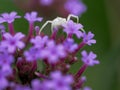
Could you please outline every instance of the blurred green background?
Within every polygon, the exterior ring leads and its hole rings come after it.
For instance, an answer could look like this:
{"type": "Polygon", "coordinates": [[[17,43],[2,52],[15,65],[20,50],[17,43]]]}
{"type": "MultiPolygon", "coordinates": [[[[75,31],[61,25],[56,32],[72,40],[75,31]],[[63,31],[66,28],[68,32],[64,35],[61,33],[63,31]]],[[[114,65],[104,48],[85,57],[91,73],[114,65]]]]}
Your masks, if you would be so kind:
{"type": "MultiPolygon", "coordinates": [[[[87,6],[87,12],[81,16],[80,21],[84,26],[86,31],[87,30],[91,30],[95,35],[95,39],[97,40],[97,44],[94,45],[90,47],[88,46],[87,45],[84,49],[92,50],[96,53],[98,54],[98,59],[100,60],[101,64],[93,67],[89,67],[84,74],[87,76],[87,80],[88,80],[85,84],[93,88],[93,90],[120,90],[120,0],[83,0],[84,2],[87,6]]],[[[19,15],[20,15],[24,16],[24,12],[20,9],[13,3],[12,4],[12,0],[0,0],[0,13],[13,11],[17,11],[19,15]]],[[[23,19],[19,19],[15,21],[15,28],[17,31],[21,31],[25,33],[27,33],[28,25],[27,21],[26,21],[23,19]]],[[[73,72],[76,72],[80,66],[79,64],[73,66],[73,72]]]]}

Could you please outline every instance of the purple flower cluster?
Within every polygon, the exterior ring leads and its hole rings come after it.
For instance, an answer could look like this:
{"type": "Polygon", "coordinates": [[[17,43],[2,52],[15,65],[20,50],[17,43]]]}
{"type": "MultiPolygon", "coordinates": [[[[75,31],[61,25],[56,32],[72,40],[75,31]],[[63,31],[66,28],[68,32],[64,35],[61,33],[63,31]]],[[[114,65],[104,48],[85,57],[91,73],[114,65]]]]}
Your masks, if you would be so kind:
{"type": "MultiPolygon", "coordinates": [[[[70,14],[79,15],[80,15],[86,11],[86,7],[82,2],[81,0],[65,0],[63,6],[64,4],[64,10],[65,8],[67,12],[68,11],[70,14]],[[74,9],[73,7],[74,5],[74,9]]],[[[46,6],[50,6],[54,4],[54,3],[58,1],[56,0],[39,0],[41,5],[46,6]]]]}
{"type": "MultiPolygon", "coordinates": [[[[82,2],[81,0],[65,0],[64,6],[64,10],[65,8],[70,14],[79,15],[80,15],[86,11],[86,7],[82,2]],[[74,9],[73,7],[74,5],[74,9]]],[[[41,5],[45,6],[49,6],[55,3],[57,1],[55,0],[39,0],[41,5]]]]}
{"type": "Polygon", "coordinates": [[[83,0],[32,0],[26,1],[22,0],[24,1],[15,0],[14,2],[20,7],[24,10],[27,11],[32,11],[30,10],[34,11],[38,11],[40,15],[42,15],[48,18],[53,18],[57,16],[55,15],[59,16],[63,16],[66,17],[70,14],[78,15],[81,16],[86,10],[87,9],[86,6],[82,1],[83,0]]]}
{"type": "MultiPolygon", "coordinates": [[[[65,0],[63,4],[64,9],[70,14],[79,15],[80,15],[86,11],[86,7],[82,2],[81,0],[65,0]],[[73,7],[74,5],[74,9],[73,7]]],[[[56,0],[40,0],[40,4],[42,4],[44,6],[50,6],[54,4],[54,3],[58,1],[56,0]]],[[[57,8],[57,7],[56,6],[56,8],[57,8]]]]}
{"type": "MultiPolygon", "coordinates": [[[[71,73],[69,70],[70,70],[70,66],[78,61],[77,54],[80,50],[82,48],[86,45],[91,45],[96,43],[96,40],[93,39],[94,35],[94,34],[90,32],[89,31],[87,35],[85,31],[83,33],[83,25],[82,25],[71,20],[67,20],[63,23],[59,25],[62,26],[57,28],[58,30],[51,30],[53,31],[51,35],[46,35],[45,33],[41,32],[38,31],[39,27],[38,26],[36,27],[34,23],[37,21],[41,22],[42,18],[41,17],[37,17],[37,12],[26,13],[24,17],[29,22],[29,26],[28,35],[25,35],[20,32],[15,32],[14,25],[12,24],[15,20],[16,18],[20,18],[20,16],[18,16],[16,12],[12,12],[9,14],[7,13],[1,14],[0,21],[1,25],[0,26],[1,33],[0,44],[0,90],[82,90],[80,89],[87,90],[91,90],[91,88],[87,87],[83,87],[83,85],[86,81],[86,77],[82,77],[83,72],[85,71],[88,66],[94,66],[95,64],[99,64],[99,60],[96,60],[97,55],[92,52],[88,53],[85,50],[81,52],[82,55],[81,60],[83,64],[76,74],[71,73]],[[4,25],[1,24],[5,22],[7,22],[9,31],[7,32],[6,33],[4,25]],[[73,37],[74,34],[81,42],[77,43],[75,41],[73,37]],[[61,30],[66,34],[58,35],[59,30],[61,30]]],[[[61,22],[58,19],[58,23],[61,22]]]]}
{"type": "Polygon", "coordinates": [[[72,76],[68,75],[65,75],[65,76],[60,73],[62,72],[58,71],[55,71],[50,74],[50,79],[46,80],[42,82],[39,82],[41,81],[37,79],[32,81],[32,86],[33,90],[72,90],[72,89],[69,85],[73,83],[73,81],[72,76]]]}

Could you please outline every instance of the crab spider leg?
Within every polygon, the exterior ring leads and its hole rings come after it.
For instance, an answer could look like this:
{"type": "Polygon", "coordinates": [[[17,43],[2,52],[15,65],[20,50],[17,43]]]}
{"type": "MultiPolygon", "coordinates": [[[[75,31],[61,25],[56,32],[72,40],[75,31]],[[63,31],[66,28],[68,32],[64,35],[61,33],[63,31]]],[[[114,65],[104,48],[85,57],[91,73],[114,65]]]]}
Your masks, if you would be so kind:
{"type": "Polygon", "coordinates": [[[44,29],[47,24],[52,23],[52,21],[46,21],[40,29],[39,32],[40,35],[40,32],[44,29]]]}
{"type": "Polygon", "coordinates": [[[71,14],[67,17],[67,21],[70,20],[71,17],[73,17],[77,19],[77,24],[79,21],[79,20],[78,16],[76,16],[72,14],[71,14]]]}
{"type": "Polygon", "coordinates": [[[85,34],[85,31],[82,27],[81,32],[82,30],[85,34]]]}

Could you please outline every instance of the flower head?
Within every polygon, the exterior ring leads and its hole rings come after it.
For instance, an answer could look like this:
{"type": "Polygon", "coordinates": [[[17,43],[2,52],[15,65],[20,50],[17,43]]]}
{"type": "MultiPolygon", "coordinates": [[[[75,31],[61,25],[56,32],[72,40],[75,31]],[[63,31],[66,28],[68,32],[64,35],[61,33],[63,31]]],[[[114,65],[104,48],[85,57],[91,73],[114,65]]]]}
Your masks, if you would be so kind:
{"type": "Polygon", "coordinates": [[[41,37],[39,36],[34,37],[36,38],[32,38],[30,42],[35,45],[33,46],[36,48],[42,48],[46,45],[45,44],[48,40],[48,36],[41,37]]]}
{"type": "Polygon", "coordinates": [[[98,56],[91,51],[88,55],[87,52],[85,50],[81,52],[82,56],[82,60],[86,65],[90,66],[94,66],[95,64],[99,64],[99,61],[95,59],[95,58],[98,56]]]}
{"type": "Polygon", "coordinates": [[[34,23],[36,21],[41,22],[42,20],[42,18],[41,17],[37,17],[37,12],[33,12],[29,13],[26,13],[24,17],[24,18],[30,22],[30,23],[34,23]]]}
{"type": "MultiPolygon", "coordinates": [[[[90,31],[87,35],[86,33],[81,31],[83,27],[81,24],[76,23],[69,19],[72,17],[76,17],[78,22],[78,17],[73,15],[68,16],[68,19],[59,17],[55,19],[52,21],[48,21],[42,26],[44,27],[49,23],[51,23],[54,30],[54,32],[50,35],[39,33],[39,29],[41,31],[39,27],[34,28],[34,22],[36,21],[40,21],[43,19],[39,17],[37,17],[37,12],[26,13],[25,17],[29,22],[29,31],[27,36],[25,38],[25,35],[20,32],[16,33],[14,31],[14,27],[12,22],[13,22],[15,18],[20,18],[20,17],[19,15],[18,17],[16,12],[11,12],[10,14],[6,13],[2,14],[2,17],[0,17],[1,22],[8,22],[8,26],[9,30],[8,33],[4,32],[5,28],[4,26],[0,24],[1,37],[0,40],[0,90],[8,90],[6,89],[15,90],[75,90],[80,89],[86,90],[90,90],[92,89],[86,87],[83,89],[83,85],[86,80],[86,78],[81,76],[85,70],[88,66],[92,66],[96,64],[100,64],[98,60],[96,60],[96,56],[97,55],[92,52],[88,53],[86,51],[82,51],[82,60],[84,63],[82,66],[74,76],[71,72],[71,75],[68,75],[70,68],[70,66],[76,62],[78,58],[77,57],[77,53],[85,44],[92,45],[90,44],[97,42],[93,39],[94,35],[90,31]],[[83,37],[83,41],[78,45],[72,38],[73,33],[74,34],[79,38],[83,37]],[[68,36],[66,38],[65,34],[62,34],[61,31],[62,31],[66,32],[68,36]],[[64,28],[56,28],[60,26],[64,28]],[[36,30],[36,34],[35,35],[34,30],[36,30]],[[60,32],[57,30],[61,30],[60,32]],[[43,65],[42,67],[40,66],[43,65]]],[[[56,1],[58,0],[53,0],[56,1]]]]}
{"type": "Polygon", "coordinates": [[[2,17],[0,17],[0,23],[6,22],[9,23],[15,22],[13,21],[17,18],[19,18],[21,17],[17,15],[17,12],[13,12],[15,11],[11,12],[10,14],[6,13],[1,14],[2,17]]]}
{"type": "Polygon", "coordinates": [[[25,37],[25,35],[24,35],[20,32],[18,33],[16,33],[13,37],[10,33],[6,33],[3,35],[4,37],[6,39],[1,42],[1,46],[4,47],[8,49],[8,52],[12,53],[15,52],[16,48],[23,49],[25,45],[21,40],[24,36],[25,37]]]}
{"type": "Polygon", "coordinates": [[[41,2],[39,3],[45,6],[48,6],[52,4],[53,2],[53,0],[38,0],[41,2]]]}
{"type": "Polygon", "coordinates": [[[69,21],[65,24],[63,25],[64,29],[64,32],[66,32],[68,36],[71,35],[75,34],[78,38],[82,37],[83,33],[79,30],[83,28],[84,27],[80,24],[75,23],[71,20],[69,21]]]}
{"type": "Polygon", "coordinates": [[[90,44],[95,44],[96,42],[96,40],[94,38],[93,40],[94,34],[90,32],[89,31],[88,34],[84,33],[83,36],[83,42],[89,45],[90,46],[92,45],[90,44]]]}
{"type": "Polygon", "coordinates": [[[78,47],[78,46],[75,42],[74,44],[74,40],[72,38],[68,38],[63,42],[65,43],[63,43],[66,50],[67,51],[71,53],[75,51],[78,47]]]}
{"type": "Polygon", "coordinates": [[[24,56],[25,56],[27,61],[33,61],[38,59],[39,57],[40,59],[40,49],[38,49],[33,47],[29,49],[29,50],[24,52],[24,56]]]}
{"type": "Polygon", "coordinates": [[[81,1],[77,0],[67,0],[67,1],[64,6],[67,11],[68,9],[68,13],[69,12],[72,14],[76,15],[80,15],[86,11],[86,7],[81,1]],[[73,7],[74,5],[74,9],[73,7]]]}

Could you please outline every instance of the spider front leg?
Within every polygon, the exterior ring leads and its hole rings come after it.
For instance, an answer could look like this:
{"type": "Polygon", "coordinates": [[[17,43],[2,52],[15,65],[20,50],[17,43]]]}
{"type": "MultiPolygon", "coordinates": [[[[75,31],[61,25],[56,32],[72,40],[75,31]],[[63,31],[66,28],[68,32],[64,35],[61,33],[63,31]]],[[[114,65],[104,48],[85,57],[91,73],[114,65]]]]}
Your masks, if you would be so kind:
{"type": "MultiPolygon", "coordinates": [[[[77,19],[77,23],[79,23],[79,17],[72,14],[69,14],[68,18],[67,16],[67,20],[68,22],[71,18],[72,17],[77,19]]],[[[84,32],[86,31],[82,28],[81,31],[84,32]]]]}
{"type": "Polygon", "coordinates": [[[39,35],[43,29],[44,29],[47,24],[51,23],[51,25],[53,21],[46,21],[40,29],[39,31],[39,35]]]}
{"type": "Polygon", "coordinates": [[[71,18],[72,17],[77,19],[77,24],[79,21],[79,17],[72,14],[69,14],[67,18],[67,20],[68,22],[71,18]]]}

